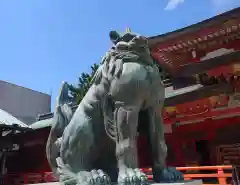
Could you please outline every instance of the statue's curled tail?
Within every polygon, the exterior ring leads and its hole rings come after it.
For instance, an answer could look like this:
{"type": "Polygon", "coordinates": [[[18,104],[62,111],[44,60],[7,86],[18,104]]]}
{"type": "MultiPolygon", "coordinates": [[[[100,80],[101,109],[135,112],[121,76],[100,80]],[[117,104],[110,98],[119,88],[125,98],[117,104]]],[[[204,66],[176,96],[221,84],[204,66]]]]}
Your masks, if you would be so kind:
{"type": "Polygon", "coordinates": [[[57,97],[57,101],[56,105],[50,133],[48,139],[46,147],[46,155],[53,172],[56,174],[58,165],[56,160],[59,156],[59,149],[62,135],[66,126],[68,125],[72,117],[73,113],[71,108],[69,104],[69,94],[68,96],[69,90],[69,85],[65,82],[63,82],[61,87],[59,96],[57,97]]]}

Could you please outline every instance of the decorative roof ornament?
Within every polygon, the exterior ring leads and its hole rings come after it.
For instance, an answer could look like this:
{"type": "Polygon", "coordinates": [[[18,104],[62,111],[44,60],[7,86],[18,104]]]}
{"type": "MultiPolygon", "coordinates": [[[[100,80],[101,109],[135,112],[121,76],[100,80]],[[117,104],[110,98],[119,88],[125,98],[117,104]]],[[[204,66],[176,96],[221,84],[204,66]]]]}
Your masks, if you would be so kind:
{"type": "Polygon", "coordinates": [[[131,33],[131,30],[128,26],[125,31],[127,33],[131,33]]]}

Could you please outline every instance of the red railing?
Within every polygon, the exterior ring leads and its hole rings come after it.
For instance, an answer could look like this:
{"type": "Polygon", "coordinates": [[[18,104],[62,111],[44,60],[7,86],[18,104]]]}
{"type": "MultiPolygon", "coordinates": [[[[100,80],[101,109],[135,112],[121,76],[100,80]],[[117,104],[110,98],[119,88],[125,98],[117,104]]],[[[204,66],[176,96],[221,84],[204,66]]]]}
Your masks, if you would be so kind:
{"type": "Polygon", "coordinates": [[[3,181],[3,185],[16,185],[31,184],[42,183],[51,182],[55,182],[58,180],[53,176],[52,172],[44,172],[42,173],[35,173],[17,174],[9,174],[5,176],[4,177],[2,181],[3,181]]]}
{"type": "MultiPolygon", "coordinates": [[[[211,178],[214,178],[219,181],[218,182],[219,185],[230,185],[232,184],[228,182],[232,182],[232,173],[224,173],[224,170],[232,170],[233,168],[233,167],[229,165],[230,166],[207,166],[189,167],[177,167],[177,170],[181,171],[184,175],[184,180],[200,179],[203,180],[211,178]],[[210,171],[215,171],[215,174],[214,172],[210,173],[201,173],[201,171],[207,171],[212,172],[210,171]],[[194,173],[195,172],[197,173],[194,173]]],[[[143,169],[141,170],[147,174],[149,179],[151,180],[153,179],[152,170],[153,169],[149,168],[147,169],[143,169]]],[[[204,185],[211,185],[209,184],[205,184],[204,182],[204,185]]],[[[215,182],[214,184],[216,184],[215,182]]]]}

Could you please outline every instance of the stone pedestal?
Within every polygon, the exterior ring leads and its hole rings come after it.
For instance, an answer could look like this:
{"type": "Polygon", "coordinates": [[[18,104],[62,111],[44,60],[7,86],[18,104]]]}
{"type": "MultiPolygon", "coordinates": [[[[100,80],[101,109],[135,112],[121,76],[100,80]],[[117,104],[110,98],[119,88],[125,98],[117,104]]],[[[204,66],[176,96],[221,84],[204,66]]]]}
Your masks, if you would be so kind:
{"type": "MultiPolygon", "coordinates": [[[[196,180],[192,181],[187,181],[179,183],[153,183],[150,185],[202,185],[202,181],[200,180],[196,180]]],[[[46,183],[32,184],[26,184],[29,185],[60,185],[60,183],[58,182],[54,182],[50,183],[46,183]]]]}

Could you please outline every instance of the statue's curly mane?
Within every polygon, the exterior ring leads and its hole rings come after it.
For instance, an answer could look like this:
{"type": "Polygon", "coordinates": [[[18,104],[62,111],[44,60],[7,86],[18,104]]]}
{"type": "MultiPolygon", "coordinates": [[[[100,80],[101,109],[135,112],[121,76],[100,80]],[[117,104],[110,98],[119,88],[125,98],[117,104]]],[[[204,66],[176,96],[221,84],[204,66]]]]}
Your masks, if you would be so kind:
{"type": "Polygon", "coordinates": [[[102,77],[109,79],[109,76],[119,77],[121,75],[122,71],[122,64],[117,64],[113,65],[112,63],[116,62],[118,60],[116,59],[121,59],[123,63],[128,61],[135,62],[139,63],[139,61],[145,62],[142,64],[153,64],[153,60],[152,60],[148,46],[148,43],[147,38],[134,33],[126,33],[122,35],[114,31],[113,31],[109,33],[111,41],[114,43],[114,46],[106,53],[101,62],[102,65],[99,68],[95,74],[93,78],[93,83],[98,84],[100,81],[102,77]]]}

